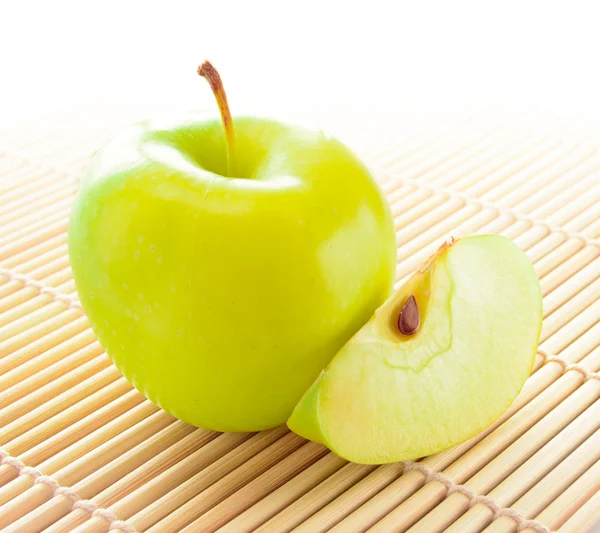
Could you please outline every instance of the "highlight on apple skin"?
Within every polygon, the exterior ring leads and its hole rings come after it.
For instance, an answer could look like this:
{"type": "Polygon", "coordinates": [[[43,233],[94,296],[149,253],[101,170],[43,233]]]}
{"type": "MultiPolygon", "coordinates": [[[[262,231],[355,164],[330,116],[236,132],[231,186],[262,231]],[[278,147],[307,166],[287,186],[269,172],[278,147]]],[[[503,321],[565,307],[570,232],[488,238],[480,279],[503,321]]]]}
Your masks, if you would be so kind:
{"type": "Polygon", "coordinates": [[[511,241],[496,234],[468,237],[443,245],[435,255],[375,313],[371,319],[337,354],[297,405],[287,425],[294,431],[311,440],[322,443],[344,458],[357,463],[379,464],[413,459],[441,451],[469,439],[488,427],[503,414],[517,396],[532,369],[542,324],[542,299],[539,281],[529,258],[511,241]],[[417,326],[403,333],[400,327],[406,320],[407,304],[411,310],[410,324],[417,326]]]}

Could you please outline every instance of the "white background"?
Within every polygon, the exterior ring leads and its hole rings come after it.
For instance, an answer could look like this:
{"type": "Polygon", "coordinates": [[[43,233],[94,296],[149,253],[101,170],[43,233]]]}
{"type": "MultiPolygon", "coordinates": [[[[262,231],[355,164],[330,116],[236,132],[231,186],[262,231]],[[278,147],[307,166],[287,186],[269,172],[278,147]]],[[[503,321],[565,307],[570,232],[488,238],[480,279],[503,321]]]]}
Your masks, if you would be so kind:
{"type": "Polygon", "coordinates": [[[195,74],[196,65],[206,57],[214,61],[225,81],[234,113],[253,107],[276,112],[314,107],[323,108],[351,117],[363,113],[374,126],[397,118],[396,110],[409,109],[419,113],[482,108],[538,109],[600,119],[600,5],[596,2],[509,1],[383,2],[375,0],[330,2],[323,0],[221,2],[217,0],[175,1],[21,1],[0,2],[0,130],[75,105],[116,107],[144,103],[176,108],[212,106],[211,96],[195,74]]]}

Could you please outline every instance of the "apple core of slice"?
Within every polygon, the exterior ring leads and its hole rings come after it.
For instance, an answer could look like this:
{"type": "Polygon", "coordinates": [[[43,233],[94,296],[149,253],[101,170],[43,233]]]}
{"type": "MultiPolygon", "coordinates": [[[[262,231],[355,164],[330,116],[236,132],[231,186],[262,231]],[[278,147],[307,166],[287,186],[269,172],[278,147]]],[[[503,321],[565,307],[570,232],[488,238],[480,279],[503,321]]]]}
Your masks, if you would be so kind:
{"type": "Polygon", "coordinates": [[[471,236],[443,245],[425,265],[379,309],[367,324],[342,348],[297,405],[287,424],[293,431],[311,440],[322,443],[342,457],[357,463],[380,464],[412,459],[435,453],[460,443],[484,430],[502,415],[518,394],[531,371],[535,356],[542,323],[542,301],[539,281],[530,260],[512,241],[497,235],[471,236]],[[411,324],[409,335],[401,333],[402,322],[411,324]],[[399,320],[408,307],[411,313],[410,319],[399,320]],[[414,302],[409,302],[412,296],[417,305],[418,317],[414,316],[414,302]]]}

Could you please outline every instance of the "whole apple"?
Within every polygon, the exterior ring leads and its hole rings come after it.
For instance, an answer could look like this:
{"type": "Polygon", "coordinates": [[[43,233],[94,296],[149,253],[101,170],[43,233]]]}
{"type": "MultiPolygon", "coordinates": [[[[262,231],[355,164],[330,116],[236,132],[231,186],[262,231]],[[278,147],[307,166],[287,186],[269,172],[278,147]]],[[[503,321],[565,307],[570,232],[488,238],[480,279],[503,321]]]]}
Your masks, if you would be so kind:
{"type": "Polygon", "coordinates": [[[241,117],[231,120],[222,88],[214,74],[209,78],[222,112],[223,124],[218,120],[200,120],[192,114],[187,120],[168,123],[151,121],[138,124],[120,134],[94,157],[81,184],[69,225],[69,254],[80,300],[94,330],[110,357],[138,390],[162,408],[190,424],[222,431],[255,431],[284,424],[301,397],[331,359],[389,295],[393,283],[396,260],[395,232],[389,208],[369,171],[353,153],[339,141],[322,133],[264,119],[241,117]]]}

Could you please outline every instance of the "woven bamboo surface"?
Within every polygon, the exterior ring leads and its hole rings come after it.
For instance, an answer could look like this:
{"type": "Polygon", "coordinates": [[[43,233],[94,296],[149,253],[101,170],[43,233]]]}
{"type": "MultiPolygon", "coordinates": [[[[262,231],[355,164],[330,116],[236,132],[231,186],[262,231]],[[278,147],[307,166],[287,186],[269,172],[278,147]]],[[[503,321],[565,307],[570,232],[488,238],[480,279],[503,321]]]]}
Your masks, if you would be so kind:
{"type": "Polygon", "coordinates": [[[585,533],[600,519],[600,156],[594,134],[537,117],[502,122],[448,121],[403,141],[386,136],[387,149],[376,151],[365,140],[364,147],[389,199],[397,224],[398,284],[426,259],[444,239],[475,233],[501,233],[515,240],[534,262],[544,295],[544,323],[534,372],[510,410],[488,430],[464,444],[422,460],[378,467],[351,464],[281,428],[257,434],[220,434],[191,427],[162,412],[136,392],[109,361],[94,336],[79,305],[67,257],[67,219],[78,180],[91,153],[125,123],[105,115],[89,120],[73,116],[23,127],[0,136],[0,496],[0,530],[7,532],[207,531],[240,532],[333,532],[488,533],[540,532],[585,533]]]}

